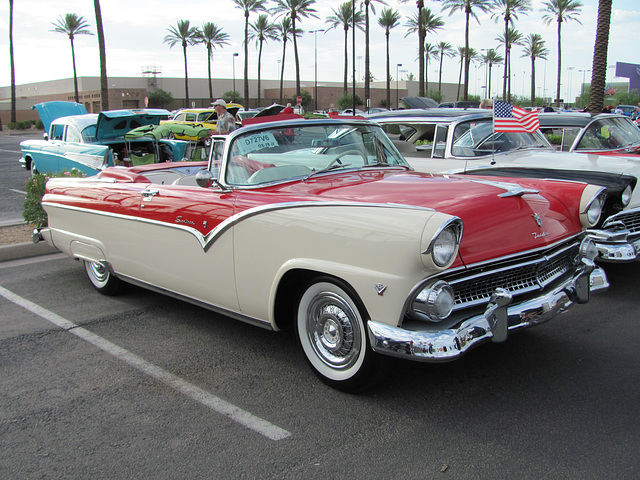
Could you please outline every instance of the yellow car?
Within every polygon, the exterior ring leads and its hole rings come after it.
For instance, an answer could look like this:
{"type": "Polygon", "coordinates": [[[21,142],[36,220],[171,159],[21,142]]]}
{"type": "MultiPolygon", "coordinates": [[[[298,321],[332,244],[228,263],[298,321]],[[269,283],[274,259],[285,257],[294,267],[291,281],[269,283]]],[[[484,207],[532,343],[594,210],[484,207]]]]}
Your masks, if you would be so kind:
{"type": "MultiPolygon", "coordinates": [[[[212,129],[217,131],[217,114],[213,107],[209,108],[193,108],[183,109],[177,112],[171,120],[165,120],[160,122],[160,124],[167,124],[176,123],[212,129]]],[[[242,105],[235,103],[227,103],[226,108],[235,118],[236,112],[244,107],[242,105]]],[[[199,139],[190,137],[186,135],[175,135],[176,139],[196,141],[199,139]]]]}

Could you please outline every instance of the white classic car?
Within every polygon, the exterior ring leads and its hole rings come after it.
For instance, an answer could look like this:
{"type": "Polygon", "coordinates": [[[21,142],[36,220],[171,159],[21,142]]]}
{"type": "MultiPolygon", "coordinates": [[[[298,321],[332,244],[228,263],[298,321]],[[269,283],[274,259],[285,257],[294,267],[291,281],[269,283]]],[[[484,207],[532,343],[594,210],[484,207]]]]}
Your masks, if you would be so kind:
{"type": "Polygon", "coordinates": [[[455,360],[474,346],[488,341],[501,342],[517,330],[543,323],[608,286],[605,273],[592,262],[597,253],[585,230],[599,223],[605,188],[577,182],[424,175],[412,171],[380,127],[367,121],[299,120],[256,124],[213,139],[210,162],[194,175],[194,165],[172,164],[106,168],[93,178],[51,178],[42,202],[50,223],[35,236],[82,262],[95,289],[113,295],[125,281],[165,293],[268,329],[295,328],[303,354],[314,372],[325,382],[339,389],[357,391],[375,377],[380,353],[421,361],[455,360]]]}
{"type": "Polygon", "coordinates": [[[422,172],[437,173],[449,172],[533,178],[551,178],[581,181],[606,187],[608,192],[599,231],[594,235],[599,252],[598,260],[605,262],[628,262],[640,259],[640,189],[635,188],[640,177],[640,162],[626,157],[590,155],[555,151],[540,130],[533,133],[521,132],[493,132],[492,111],[477,109],[434,109],[423,110],[403,110],[367,117],[381,126],[414,169],[422,172]]]}

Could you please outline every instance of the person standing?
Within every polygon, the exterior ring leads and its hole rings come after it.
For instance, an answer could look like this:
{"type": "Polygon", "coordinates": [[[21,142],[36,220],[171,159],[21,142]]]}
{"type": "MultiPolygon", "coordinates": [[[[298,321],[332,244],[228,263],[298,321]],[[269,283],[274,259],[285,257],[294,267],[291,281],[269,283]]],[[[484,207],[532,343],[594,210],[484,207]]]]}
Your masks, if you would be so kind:
{"type": "Polygon", "coordinates": [[[226,106],[226,102],[222,99],[217,99],[213,104],[215,110],[218,116],[217,121],[217,133],[222,134],[227,134],[236,129],[236,125],[235,118],[227,111],[226,106]]]}

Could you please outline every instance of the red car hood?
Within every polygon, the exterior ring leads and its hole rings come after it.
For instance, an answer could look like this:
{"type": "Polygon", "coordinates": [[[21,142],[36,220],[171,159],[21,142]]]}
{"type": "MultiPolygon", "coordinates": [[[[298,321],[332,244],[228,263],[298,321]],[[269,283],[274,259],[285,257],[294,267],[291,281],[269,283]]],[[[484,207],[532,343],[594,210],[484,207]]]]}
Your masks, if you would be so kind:
{"type": "Polygon", "coordinates": [[[528,250],[541,248],[578,233],[582,230],[578,214],[580,198],[585,185],[577,182],[550,182],[546,181],[473,176],[435,176],[413,172],[395,173],[374,171],[372,172],[321,176],[302,182],[281,185],[267,189],[271,193],[277,191],[284,195],[298,195],[359,202],[403,204],[430,208],[459,217],[464,221],[464,234],[460,249],[461,258],[467,265],[528,250]],[[539,194],[533,193],[516,196],[499,197],[508,191],[509,186],[499,186],[500,182],[517,183],[522,186],[539,190],[539,194]],[[536,219],[539,215],[543,225],[538,226],[536,219]],[[550,193],[550,183],[556,193],[550,193]]]}

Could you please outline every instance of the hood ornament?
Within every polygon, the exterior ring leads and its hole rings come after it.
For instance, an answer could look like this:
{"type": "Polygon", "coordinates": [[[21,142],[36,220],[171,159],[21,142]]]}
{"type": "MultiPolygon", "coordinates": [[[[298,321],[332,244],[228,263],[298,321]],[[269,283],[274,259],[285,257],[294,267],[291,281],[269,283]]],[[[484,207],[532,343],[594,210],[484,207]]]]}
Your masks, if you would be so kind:
{"type": "Polygon", "coordinates": [[[542,227],[542,219],[540,215],[538,213],[534,213],[532,216],[534,220],[538,226],[538,227],[542,227]]]}

